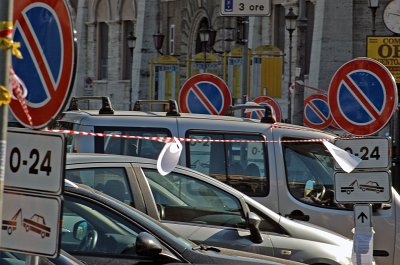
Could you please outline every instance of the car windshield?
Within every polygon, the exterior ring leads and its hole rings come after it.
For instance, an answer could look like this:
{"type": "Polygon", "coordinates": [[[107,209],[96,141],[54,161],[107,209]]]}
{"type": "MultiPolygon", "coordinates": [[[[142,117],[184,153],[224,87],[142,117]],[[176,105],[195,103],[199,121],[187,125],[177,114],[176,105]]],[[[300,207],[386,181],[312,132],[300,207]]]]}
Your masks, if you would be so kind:
{"type": "Polygon", "coordinates": [[[285,167],[287,179],[287,183],[290,193],[296,198],[308,203],[316,204],[320,206],[337,207],[343,208],[345,206],[334,203],[334,160],[332,156],[321,142],[306,142],[300,141],[298,142],[294,139],[285,138],[287,141],[282,144],[283,148],[285,167]],[[319,196],[326,195],[326,200],[321,201],[317,200],[309,199],[309,192],[315,192],[317,197],[319,196]]]}

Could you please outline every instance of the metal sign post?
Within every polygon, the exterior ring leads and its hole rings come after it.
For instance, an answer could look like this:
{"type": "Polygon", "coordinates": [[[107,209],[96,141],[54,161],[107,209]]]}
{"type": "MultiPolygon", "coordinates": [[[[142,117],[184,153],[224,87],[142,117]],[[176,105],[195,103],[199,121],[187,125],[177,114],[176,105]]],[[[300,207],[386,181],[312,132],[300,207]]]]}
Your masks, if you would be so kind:
{"type": "MultiPolygon", "coordinates": [[[[6,138],[7,134],[8,112],[8,105],[3,102],[0,102],[0,169],[0,222],[2,219],[3,197],[3,193],[5,173],[6,138]]],[[[0,44],[0,94],[1,98],[3,98],[4,94],[2,94],[7,92],[9,72],[9,67],[11,63],[11,50],[6,47],[2,47],[0,44]]],[[[6,32],[11,24],[13,11],[13,0],[8,1],[0,1],[0,43],[2,39],[6,39],[9,34],[6,32]],[[2,36],[4,32],[6,36],[2,36]]]]}

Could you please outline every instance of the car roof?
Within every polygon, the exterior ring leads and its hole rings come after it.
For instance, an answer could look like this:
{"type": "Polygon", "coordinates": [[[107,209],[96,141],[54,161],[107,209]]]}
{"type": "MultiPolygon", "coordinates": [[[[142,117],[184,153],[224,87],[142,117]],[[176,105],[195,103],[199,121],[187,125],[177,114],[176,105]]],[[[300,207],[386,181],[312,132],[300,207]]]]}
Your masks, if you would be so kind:
{"type": "Polygon", "coordinates": [[[157,162],[156,160],[145,158],[133,156],[120,155],[114,154],[92,153],[67,153],[66,165],[74,164],[91,163],[116,163],[120,162],[129,163],[137,163],[156,164],[157,162]]]}

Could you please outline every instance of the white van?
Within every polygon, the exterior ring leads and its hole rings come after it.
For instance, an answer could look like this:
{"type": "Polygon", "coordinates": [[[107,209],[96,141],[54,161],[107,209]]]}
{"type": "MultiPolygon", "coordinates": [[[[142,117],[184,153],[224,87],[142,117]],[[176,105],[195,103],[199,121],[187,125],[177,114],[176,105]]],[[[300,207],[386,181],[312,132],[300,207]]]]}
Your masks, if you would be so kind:
{"type": "MultiPolygon", "coordinates": [[[[51,129],[71,130],[67,136],[69,152],[87,152],[120,154],[156,158],[164,144],[157,141],[144,139],[141,137],[179,137],[185,139],[184,148],[180,160],[180,164],[214,177],[238,189],[279,214],[292,218],[310,222],[338,232],[350,238],[354,235],[350,232],[354,226],[354,214],[351,205],[338,204],[333,200],[334,194],[333,178],[334,172],[333,159],[321,141],[326,140],[333,140],[336,135],[304,127],[281,123],[266,123],[255,120],[226,116],[198,115],[178,112],[172,100],[168,112],[114,111],[108,98],[103,96],[101,110],[78,110],[78,100],[90,100],[94,98],[73,98],[70,107],[51,129]],[[305,192],[307,183],[314,183],[311,188],[311,192],[305,192]],[[94,132],[108,135],[93,136],[94,132]],[[200,139],[204,142],[193,141],[189,139],[200,139]],[[120,135],[137,137],[116,137],[120,135]]],[[[379,205],[373,211],[374,241],[374,254],[377,264],[396,264],[400,259],[400,224],[395,215],[400,213],[400,198],[397,192],[393,189],[392,203],[379,205]]]]}

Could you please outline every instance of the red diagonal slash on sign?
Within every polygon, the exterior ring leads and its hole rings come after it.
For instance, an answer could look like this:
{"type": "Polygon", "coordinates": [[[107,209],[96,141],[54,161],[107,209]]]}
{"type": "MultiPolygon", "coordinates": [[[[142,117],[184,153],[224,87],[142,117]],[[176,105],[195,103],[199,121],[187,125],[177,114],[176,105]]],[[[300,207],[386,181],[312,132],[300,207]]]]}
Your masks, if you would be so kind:
{"type": "Polygon", "coordinates": [[[309,103],[309,105],[315,113],[324,123],[328,121],[327,117],[316,107],[312,100],[309,103]]]}
{"type": "Polygon", "coordinates": [[[50,75],[50,70],[46,66],[48,65],[40,48],[37,42],[37,39],[33,36],[31,27],[29,26],[27,21],[25,15],[22,15],[18,21],[19,25],[20,23],[21,35],[23,32],[27,40],[26,44],[29,51],[30,50],[37,62],[37,66],[41,69],[37,72],[40,73],[43,79],[46,84],[47,89],[50,94],[50,98],[54,97],[55,88],[54,84],[50,75]]]}
{"type": "Polygon", "coordinates": [[[218,115],[218,113],[217,111],[204,94],[198,87],[196,84],[192,86],[191,89],[195,95],[199,98],[200,102],[208,109],[208,111],[214,115],[218,115]]]}
{"type": "Polygon", "coordinates": [[[376,109],[371,103],[365,95],[360,89],[358,86],[356,86],[348,76],[344,76],[343,79],[344,84],[345,82],[346,87],[348,87],[354,96],[362,103],[361,106],[365,106],[364,109],[369,113],[377,120],[380,118],[380,114],[378,113],[376,109]]]}

